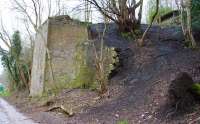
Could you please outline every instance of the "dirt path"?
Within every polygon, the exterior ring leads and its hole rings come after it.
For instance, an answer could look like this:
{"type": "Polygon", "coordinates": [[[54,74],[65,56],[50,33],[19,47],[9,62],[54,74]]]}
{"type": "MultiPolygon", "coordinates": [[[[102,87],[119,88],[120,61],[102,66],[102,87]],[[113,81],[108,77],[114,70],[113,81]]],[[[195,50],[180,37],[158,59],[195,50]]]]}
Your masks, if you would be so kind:
{"type": "Polygon", "coordinates": [[[22,113],[17,112],[17,110],[6,102],[6,101],[0,98],[0,124],[38,124],[36,123],[35,123],[30,119],[21,114],[22,113]]]}

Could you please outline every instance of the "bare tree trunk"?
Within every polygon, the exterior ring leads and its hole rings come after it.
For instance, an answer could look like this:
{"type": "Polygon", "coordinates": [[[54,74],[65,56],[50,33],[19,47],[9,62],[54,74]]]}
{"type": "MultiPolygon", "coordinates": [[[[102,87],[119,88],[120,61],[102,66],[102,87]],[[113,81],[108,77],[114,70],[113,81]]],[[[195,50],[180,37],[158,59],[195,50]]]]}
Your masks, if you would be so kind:
{"type": "Polygon", "coordinates": [[[181,12],[181,25],[184,36],[186,36],[186,27],[185,29],[186,25],[185,27],[184,13],[184,7],[185,9],[184,5],[183,0],[181,0],[181,8],[180,6],[181,12]]]}
{"type": "Polygon", "coordinates": [[[101,40],[100,51],[99,53],[97,50],[95,44],[93,44],[95,56],[95,60],[96,74],[96,79],[100,85],[100,89],[99,93],[100,93],[99,95],[105,94],[107,91],[108,90],[107,85],[108,82],[107,79],[105,72],[104,63],[105,65],[105,55],[104,51],[105,53],[104,42],[104,37],[106,32],[107,26],[107,18],[105,17],[104,16],[105,22],[104,26],[105,25],[103,32],[103,33],[100,40],[101,40]]]}
{"type": "Polygon", "coordinates": [[[144,45],[144,41],[146,36],[150,29],[151,28],[156,16],[157,16],[159,9],[159,0],[156,0],[156,11],[153,16],[150,24],[143,34],[142,38],[140,39],[139,39],[138,43],[139,41],[139,46],[143,46],[144,45]]]}
{"type": "Polygon", "coordinates": [[[196,43],[194,37],[192,33],[192,27],[191,12],[192,4],[192,0],[188,0],[186,5],[187,19],[187,30],[188,40],[190,41],[193,48],[196,47],[196,43]]]}
{"type": "Polygon", "coordinates": [[[105,16],[117,24],[120,31],[123,32],[133,32],[138,28],[141,21],[143,0],[140,0],[136,2],[136,0],[85,0],[87,1],[92,5],[93,5],[105,16]],[[139,8],[140,6],[138,18],[137,20],[136,16],[136,9],[139,8]]]}
{"type": "Polygon", "coordinates": [[[190,42],[192,47],[195,48],[197,44],[196,43],[196,42],[192,33],[192,22],[191,15],[192,17],[191,12],[192,4],[192,0],[181,0],[181,23],[182,29],[186,42],[190,42]],[[184,12],[186,12],[186,20],[184,17],[184,12]]]}
{"type": "MultiPolygon", "coordinates": [[[[48,0],[46,1],[48,5],[43,5],[43,4],[42,0],[31,0],[31,1],[30,5],[26,5],[29,3],[27,3],[23,0],[22,1],[18,0],[13,0],[14,4],[14,7],[20,14],[24,15],[25,18],[23,19],[27,22],[24,24],[31,24],[31,25],[34,29],[36,34],[40,36],[44,45],[43,49],[47,50],[42,54],[45,54],[41,57],[44,57],[46,60],[46,55],[47,53],[48,65],[49,63],[52,78],[52,82],[54,82],[54,75],[52,67],[51,57],[46,41],[47,43],[47,41],[44,35],[40,30],[40,29],[42,26],[43,20],[43,16],[47,13],[43,11],[44,7],[48,7],[47,8],[48,15],[47,20],[49,16],[52,16],[52,0],[48,0]],[[32,13],[28,11],[30,10],[27,10],[31,8],[35,11],[32,13]]],[[[38,77],[40,76],[34,76],[39,79],[36,81],[32,81],[31,84],[36,84],[41,85],[41,86],[37,88],[42,88],[37,90],[33,88],[32,88],[30,96],[32,94],[36,95],[35,94],[37,93],[39,96],[42,93],[44,85],[44,72],[41,72],[40,77],[42,79],[41,81],[38,77]],[[33,92],[34,89],[34,93],[33,92]]],[[[60,0],[56,0],[56,4],[58,7],[58,13],[60,13],[60,0]]],[[[30,29],[26,26],[27,31],[31,38],[30,29]]],[[[41,62],[42,63],[44,64],[43,59],[39,59],[41,62]]],[[[37,72],[37,70],[34,71],[36,71],[35,75],[39,75],[37,72]]],[[[33,57],[35,56],[32,57],[36,59],[35,61],[37,61],[37,58],[33,57]]],[[[32,79],[33,77],[33,73],[31,77],[32,79]]],[[[35,46],[34,47],[34,49],[37,49],[35,46]]],[[[31,66],[34,67],[35,67],[35,65],[31,66]]],[[[32,52],[34,53],[35,50],[32,52]]],[[[44,70],[45,69],[41,70],[44,71],[44,70]]]]}
{"type": "Polygon", "coordinates": [[[140,9],[138,15],[138,24],[141,24],[142,15],[143,5],[143,0],[141,0],[141,4],[140,9]]]}

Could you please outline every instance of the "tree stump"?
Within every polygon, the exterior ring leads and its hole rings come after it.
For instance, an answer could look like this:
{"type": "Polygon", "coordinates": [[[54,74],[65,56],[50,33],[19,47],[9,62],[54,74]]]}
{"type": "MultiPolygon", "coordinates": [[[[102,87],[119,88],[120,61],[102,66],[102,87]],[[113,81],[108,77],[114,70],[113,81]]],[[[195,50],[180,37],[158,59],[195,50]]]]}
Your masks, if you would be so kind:
{"type": "Polygon", "coordinates": [[[169,87],[169,99],[173,106],[176,107],[176,110],[187,110],[191,108],[194,102],[194,98],[190,91],[190,90],[194,84],[194,82],[192,78],[189,74],[185,72],[182,72],[178,74],[176,78],[172,81],[169,87]]]}

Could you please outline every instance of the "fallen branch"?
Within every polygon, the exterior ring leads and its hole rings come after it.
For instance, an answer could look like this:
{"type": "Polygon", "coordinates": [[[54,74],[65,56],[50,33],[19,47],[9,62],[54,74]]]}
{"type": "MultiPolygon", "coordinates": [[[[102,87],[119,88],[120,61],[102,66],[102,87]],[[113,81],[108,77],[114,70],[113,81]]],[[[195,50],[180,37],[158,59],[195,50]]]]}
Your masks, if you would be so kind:
{"type": "Polygon", "coordinates": [[[74,116],[74,112],[73,114],[71,107],[70,110],[65,107],[62,105],[58,106],[54,106],[48,109],[47,112],[51,112],[59,109],[63,112],[62,113],[66,114],[70,117],[74,116]]]}

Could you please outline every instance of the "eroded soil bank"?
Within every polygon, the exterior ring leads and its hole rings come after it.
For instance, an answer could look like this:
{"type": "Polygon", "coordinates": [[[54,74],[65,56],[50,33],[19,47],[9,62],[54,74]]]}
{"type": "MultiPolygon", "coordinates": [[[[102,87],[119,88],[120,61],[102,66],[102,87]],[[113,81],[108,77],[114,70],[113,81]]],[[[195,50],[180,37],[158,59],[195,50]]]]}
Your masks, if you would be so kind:
{"type": "MultiPolygon", "coordinates": [[[[193,110],[186,112],[174,113],[172,117],[170,112],[172,108],[170,108],[168,96],[168,89],[172,80],[174,80],[179,72],[186,72],[191,75],[195,82],[200,82],[200,53],[199,49],[193,50],[185,47],[183,41],[183,37],[178,28],[174,27],[167,28],[153,27],[148,35],[148,38],[144,47],[138,47],[135,41],[129,41],[122,37],[116,30],[116,25],[110,25],[105,37],[106,45],[117,48],[121,64],[114,76],[111,78],[109,86],[109,97],[98,99],[97,93],[93,91],[77,89],[69,90],[70,89],[63,90],[57,97],[48,98],[48,100],[40,99],[31,100],[25,96],[21,95],[18,97],[15,95],[9,98],[8,100],[19,108],[20,110],[28,115],[38,122],[46,124],[115,124],[122,120],[126,120],[131,124],[173,124],[198,123],[197,119],[200,113],[198,103],[193,110]],[[74,114],[71,118],[65,114],[61,114],[59,111],[55,112],[48,112],[49,107],[62,104],[70,111],[72,110],[74,114]]],[[[91,28],[95,35],[95,26],[91,28]]],[[[101,24],[97,27],[103,27],[101,24]]],[[[198,36],[198,32],[196,32],[196,36],[198,36]]]]}

